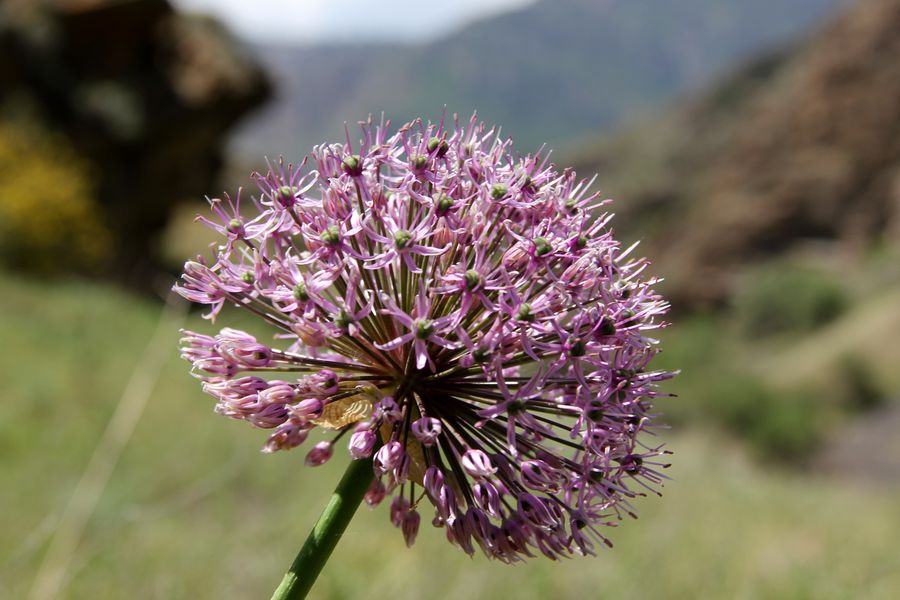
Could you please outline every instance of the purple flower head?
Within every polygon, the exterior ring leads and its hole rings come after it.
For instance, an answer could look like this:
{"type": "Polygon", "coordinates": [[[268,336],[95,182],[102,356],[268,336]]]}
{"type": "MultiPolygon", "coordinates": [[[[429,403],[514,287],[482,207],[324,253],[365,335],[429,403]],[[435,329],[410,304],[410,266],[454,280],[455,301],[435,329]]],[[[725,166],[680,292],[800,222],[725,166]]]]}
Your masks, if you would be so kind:
{"type": "Polygon", "coordinates": [[[287,450],[316,438],[305,462],[313,467],[329,460],[338,439],[345,439],[352,460],[372,459],[375,478],[364,500],[372,507],[391,497],[390,519],[411,546],[419,532],[422,511],[431,504],[430,522],[467,554],[478,550],[508,563],[542,554],[554,558],[590,553],[608,542],[602,531],[616,519],[635,514],[628,501],[661,487],[666,450],[651,443],[658,384],[673,375],[650,368],[658,343],[651,337],[668,308],[646,273],[648,263],[613,238],[606,203],[570,170],[557,171],[544,155],[516,155],[509,141],[473,118],[465,124],[411,122],[392,134],[386,124],[363,123],[361,143],[320,145],[299,166],[281,161],[255,176],[259,196],[210,201],[212,217],[199,219],[222,237],[213,258],[189,260],[176,290],[189,300],[209,306],[208,318],[214,321],[226,303],[239,306],[274,328],[277,345],[227,327],[216,336],[184,331],[182,353],[221,414],[271,431],[263,451],[287,450]]]}

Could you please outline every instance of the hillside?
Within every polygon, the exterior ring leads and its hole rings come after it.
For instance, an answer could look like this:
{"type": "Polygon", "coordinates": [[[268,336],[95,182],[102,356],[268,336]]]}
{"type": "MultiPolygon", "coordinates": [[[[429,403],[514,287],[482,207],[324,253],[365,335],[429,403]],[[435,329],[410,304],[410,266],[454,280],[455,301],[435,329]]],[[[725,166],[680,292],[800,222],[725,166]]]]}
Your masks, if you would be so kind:
{"type": "MultiPolygon", "coordinates": [[[[897,598],[900,582],[895,550],[900,521],[900,494],[896,488],[815,476],[794,468],[787,472],[748,461],[732,437],[701,426],[660,432],[675,455],[663,498],[638,498],[639,521],[627,520],[609,533],[616,546],[597,557],[560,562],[538,559],[513,567],[452,551],[441,532],[424,522],[414,550],[407,549],[387,518],[388,506],[360,510],[317,585],[322,598],[420,598],[425,587],[441,590],[442,598],[581,599],[601,582],[604,596],[630,598],[897,598]]],[[[265,438],[217,415],[175,351],[178,334],[175,326],[164,329],[165,365],[158,380],[149,381],[151,395],[142,418],[128,442],[74,553],[62,597],[104,599],[212,598],[221,599],[266,597],[322,508],[348,459],[342,446],[330,463],[314,470],[303,467],[303,449],[268,456],[257,451],[265,438]]],[[[0,598],[27,598],[55,528],[133,369],[145,369],[144,351],[159,317],[159,306],[107,287],[74,282],[40,283],[2,272],[0,291],[9,309],[0,314],[0,335],[6,342],[6,360],[17,365],[5,377],[4,402],[0,404],[0,474],[11,493],[0,495],[0,510],[9,517],[0,533],[0,598]]],[[[195,315],[186,326],[206,332],[212,328],[195,315]]]]}
{"type": "Polygon", "coordinates": [[[305,153],[312,144],[338,136],[345,121],[354,122],[373,112],[401,121],[418,116],[438,116],[445,103],[449,112],[467,114],[477,109],[485,120],[502,124],[522,148],[534,148],[544,141],[558,148],[572,137],[610,126],[710,80],[714,74],[768,47],[781,44],[814,25],[842,0],[794,0],[789,7],[777,0],[699,0],[630,2],[626,0],[543,0],[521,10],[480,21],[442,39],[420,46],[377,46],[255,47],[258,58],[274,73],[279,99],[242,129],[234,144],[242,155],[305,153]]]}
{"type": "Polygon", "coordinates": [[[897,239],[900,228],[900,35],[900,0],[874,0],[855,6],[791,52],[764,56],[688,103],[614,137],[585,143],[571,152],[570,159],[581,172],[599,171],[607,194],[623,199],[617,206],[657,250],[647,251],[664,257],[660,269],[671,279],[669,293],[689,305],[722,302],[734,287],[741,266],[811,247],[852,260],[879,243],[897,239]]]}

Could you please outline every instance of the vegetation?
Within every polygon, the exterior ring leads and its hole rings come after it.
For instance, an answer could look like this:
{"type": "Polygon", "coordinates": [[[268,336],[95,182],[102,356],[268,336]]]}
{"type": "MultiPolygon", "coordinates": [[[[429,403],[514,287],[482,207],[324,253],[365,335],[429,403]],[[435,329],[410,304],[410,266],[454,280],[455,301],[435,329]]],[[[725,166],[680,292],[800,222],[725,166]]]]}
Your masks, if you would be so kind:
{"type": "Polygon", "coordinates": [[[900,286],[885,286],[884,270],[877,260],[870,265],[861,265],[847,284],[866,289],[874,279],[882,289],[858,299],[826,272],[798,267],[789,262],[777,261],[751,271],[732,308],[713,313],[682,317],[673,328],[661,333],[663,352],[658,360],[659,367],[684,371],[669,387],[680,396],[664,409],[669,420],[679,427],[700,423],[727,431],[745,443],[754,455],[766,461],[797,466],[813,457],[821,444],[834,437],[860,413],[882,409],[889,404],[891,390],[900,389],[895,366],[900,357],[900,348],[891,332],[896,331],[900,286]]]}
{"type": "Polygon", "coordinates": [[[38,128],[0,124],[0,261],[12,266],[46,273],[75,268],[85,269],[98,266],[109,249],[110,236],[99,216],[98,208],[93,198],[93,187],[87,164],[77,158],[73,149],[61,138],[38,128]]]}
{"type": "Polygon", "coordinates": [[[827,432],[826,426],[834,415],[834,406],[806,389],[774,391],[766,380],[743,363],[748,349],[734,336],[728,336],[729,325],[724,317],[705,316],[686,320],[664,336],[661,364],[668,368],[682,367],[683,372],[670,386],[679,396],[664,409],[675,428],[698,426],[724,430],[749,447],[753,455],[767,462],[798,464],[808,459],[827,432]]]}
{"type": "MultiPolygon", "coordinates": [[[[616,548],[595,559],[579,559],[558,564],[538,560],[516,568],[459,555],[442,539],[442,532],[425,527],[413,551],[407,551],[382,514],[362,510],[319,581],[321,598],[420,598],[424,589],[440,589],[443,597],[582,598],[588,589],[623,598],[765,597],[770,598],[895,598],[900,590],[900,569],[893,550],[900,525],[900,494],[894,488],[827,480],[792,469],[789,473],[747,460],[732,436],[719,434],[695,413],[688,423],[686,410],[722,363],[712,359],[733,341],[721,339],[717,321],[699,317],[667,332],[663,361],[684,362],[685,376],[672,384],[681,397],[660,402],[677,424],[676,433],[661,432],[675,454],[664,500],[650,498],[637,502],[641,518],[612,532],[616,548]],[[386,563],[377,559],[389,548],[399,558],[386,563]]],[[[203,395],[175,353],[177,332],[171,331],[171,352],[145,413],[117,467],[72,562],[66,598],[233,598],[262,597],[274,586],[340,475],[345,462],[338,458],[317,472],[303,467],[301,454],[260,455],[262,440],[237,423],[212,415],[212,400],[203,395]]],[[[12,517],[0,533],[0,596],[18,598],[26,595],[55,525],[133,368],[137,368],[160,311],[158,305],[108,288],[74,282],[46,285],[7,274],[0,281],[6,309],[0,316],[0,332],[9,360],[18,366],[5,376],[4,402],[0,406],[0,475],[9,494],[0,495],[0,511],[12,517]]],[[[212,330],[194,316],[189,327],[212,330]]],[[[734,390],[717,399],[725,405],[734,390]]],[[[754,413],[770,415],[768,406],[754,413]]]]}
{"type": "Polygon", "coordinates": [[[744,286],[735,294],[735,310],[738,323],[742,333],[749,338],[757,338],[773,334],[805,333],[814,330],[839,316],[846,308],[849,302],[846,293],[839,283],[823,272],[776,262],[765,265],[750,273],[744,286]]]}

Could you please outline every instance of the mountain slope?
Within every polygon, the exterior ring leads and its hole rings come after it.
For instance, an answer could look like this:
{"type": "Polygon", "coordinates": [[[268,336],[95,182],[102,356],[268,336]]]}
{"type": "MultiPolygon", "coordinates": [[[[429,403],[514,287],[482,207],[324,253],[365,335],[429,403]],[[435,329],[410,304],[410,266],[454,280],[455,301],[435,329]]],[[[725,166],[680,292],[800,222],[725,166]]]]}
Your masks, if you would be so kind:
{"type": "Polygon", "coordinates": [[[598,171],[632,222],[641,222],[643,236],[651,239],[671,284],[669,294],[686,303],[720,302],[728,296],[742,265],[774,257],[813,239],[829,241],[836,250],[857,254],[875,241],[895,241],[900,233],[900,35],[900,0],[871,0],[859,3],[791,53],[764,57],[687,105],[612,139],[582,146],[571,154],[579,171],[598,171]]]}
{"type": "Polygon", "coordinates": [[[373,112],[400,121],[422,115],[436,117],[446,103],[449,113],[469,114],[476,109],[488,121],[500,123],[526,149],[544,142],[556,145],[572,136],[606,127],[706,81],[719,70],[772,44],[780,44],[815,23],[837,5],[841,0],[795,0],[788,6],[779,0],[642,0],[544,0],[521,10],[481,21],[443,39],[421,46],[324,46],[304,48],[256,47],[260,59],[273,71],[280,90],[279,101],[245,127],[236,144],[242,153],[302,153],[319,140],[338,137],[343,121],[354,122],[373,112]]]}

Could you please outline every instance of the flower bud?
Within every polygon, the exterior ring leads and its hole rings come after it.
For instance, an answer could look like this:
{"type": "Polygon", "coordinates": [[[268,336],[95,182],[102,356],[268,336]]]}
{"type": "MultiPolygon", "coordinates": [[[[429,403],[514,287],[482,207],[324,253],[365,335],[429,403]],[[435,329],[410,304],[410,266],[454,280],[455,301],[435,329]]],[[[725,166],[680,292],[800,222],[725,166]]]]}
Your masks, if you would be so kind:
{"type": "Polygon", "coordinates": [[[387,492],[385,485],[380,478],[374,480],[370,486],[364,497],[366,504],[371,507],[374,507],[381,503],[385,497],[387,492]]]}
{"type": "Polygon", "coordinates": [[[403,447],[398,441],[394,440],[384,445],[376,452],[374,460],[374,467],[377,473],[387,473],[393,470],[399,466],[405,454],[403,447]]]}
{"type": "Polygon", "coordinates": [[[317,419],[321,417],[324,405],[321,399],[315,398],[309,398],[302,400],[296,404],[291,406],[289,410],[292,416],[304,422],[317,419]]]}
{"type": "Polygon", "coordinates": [[[272,453],[276,451],[294,448],[300,445],[306,440],[309,430],[289,420],[278,427],[268,439],[262,450],[263,453],[272,453]]]}
{"type": "Polygon", "coordinates": [[[396,527],[401,527],[405,514],[409,511],[411,506],[409,500],[402,496],[395,496],[391,503],[390,510],[390,519],[392,524],[396,527]]]}
{"type": "Polygon", "coordinates": [[[372,430],[356,431],[351,436],[348,446],[352,459],[362,459],[371,456],[376,440],[376,435],[372,430]]]}
{"type": "Polygon", "coordinates": [[[440,495],[440,491],[444,485],[444,476],[441,470],[437,467],[433,465],[427,468],[423,480],[423,486],[426,492],[433,501],[440,495]]]}
{"type": "Polygon", "coordinates": [[[479,481],[473,487],[473,494],[476,504],[483,510],[493,517],[499,517],[500,513],[500,496],[496,487],[488,481],[479,481]]]}
{"type": "Polygon", "coordinates": [[[494,474],[497,470],[486,453],[480,450],[474,449],[468,449],[462,457],[461,463],[466,472],[474,477],[487,477],[494,474]]]}
{"type": "Polygon", "coordinates": [[[375,418],[389,424],[395,423],[397,421],[402,417],[401,412],[393,397],[391,396],[386,396],[379,401],[374,414],[375,418]]]}
{"type": "Polygon", "coordinates": [[[419,513],[414,509],[408,511],[404,516],[401,524],[401,528],[407,547],[412,547],[415,541],[419,528],[421,519],[419,513]]]}
{"type": "Polygon", "coordinates": [[[271,385],[266,389],[259,391],[259,397],[260,401],[265,404],[289,404],[295,401],[296,394],[293,386],[285,382],[271,385]]]}
{"type": "Polygon", "coordinates": [[[333,451],[333,444],[329,441],[324,441],[318,443],[310,450],[305,459],[305,464],[308,466],[319,466],[327,462],[331,458],[333,451]]]}
{"type": "Polygon", "coordinates": [[[411,428],[412,432],[418,441],[427,447],[433,445],[441,433],[442,429],[441,422],[437,419],[430,417],[423,417],[412,423],[411,428]]]}
{"type": "Polygon", "coordinates": [[[247,417],[247,420],[256,426],[264,429],[268,429],[276,427],[280,425],[286,421],[288,417],[288,413],[286,407],[282,404],[269,404],[261,407],[255,412],[247,417]]]}

